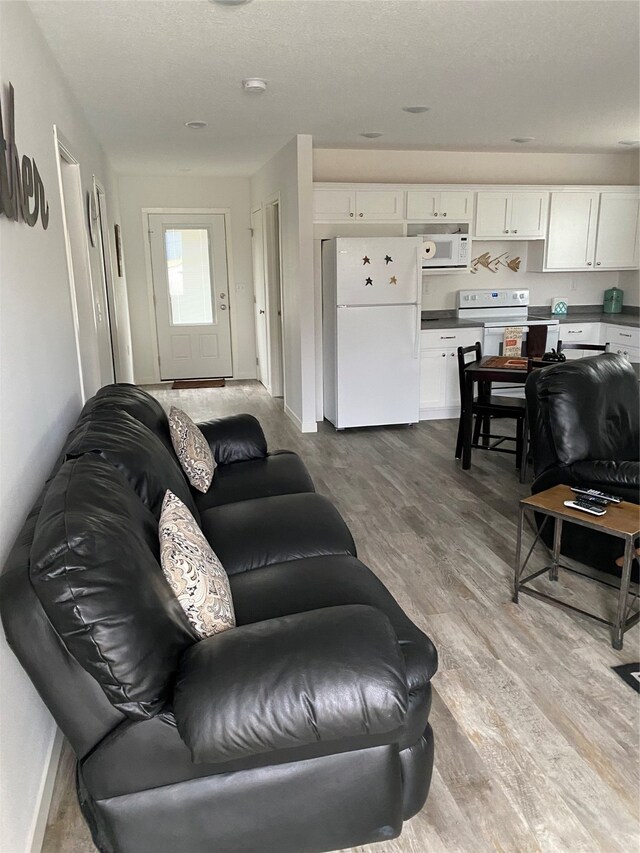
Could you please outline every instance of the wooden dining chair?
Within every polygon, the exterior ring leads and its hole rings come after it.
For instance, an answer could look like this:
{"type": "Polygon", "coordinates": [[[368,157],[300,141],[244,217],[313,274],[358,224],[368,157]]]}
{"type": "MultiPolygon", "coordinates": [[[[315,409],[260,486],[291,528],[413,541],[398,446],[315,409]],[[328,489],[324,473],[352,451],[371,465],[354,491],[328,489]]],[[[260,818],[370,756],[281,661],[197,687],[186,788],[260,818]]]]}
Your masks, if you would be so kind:
{"type": "MultiPolygon", "coordinates": [[[[523,451],[525,410],[525,400],[491,394],[491,383],[479,382],[478,395],[473,397],[472,412],[475,418],[471,447],[474,448],[516,454],[516,468],[520,467],[523,451]],[[516,436],[496,435],[491,432],[491,421],[495,418],[511,418],[516,420],[516,436]],[[506,441],[515,442],[515,449],[500,446],[506,441]]],[[[467,365],[482,358],[482,348],[480,343],[476,341],[475,345],[457,348],[461,407],[456,447],[455,458],[460,458],[462,454],[464,427],[465,369],[467,365]],[[472,352],[474,358],[467,360],[466,356],[472,352]]]]}
{"type": "Polygon", "coordinates": [[[610,343],[608,342],[604,344],[584,344],[579,342],[565,343],[559,339],[557,347],[557,352],[560,353],[565,350],[582,350],[596,352],[610,352],[610,343]]]}

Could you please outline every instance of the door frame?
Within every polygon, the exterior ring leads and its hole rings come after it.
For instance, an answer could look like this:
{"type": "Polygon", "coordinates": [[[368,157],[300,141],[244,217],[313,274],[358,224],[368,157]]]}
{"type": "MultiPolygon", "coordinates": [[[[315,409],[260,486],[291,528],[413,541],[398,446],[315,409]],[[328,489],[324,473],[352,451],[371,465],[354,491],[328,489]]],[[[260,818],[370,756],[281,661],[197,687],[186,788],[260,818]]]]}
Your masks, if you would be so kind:
{"type": "Polygon", "coordinates": [[[285,322],[282,238],[282,213],[280,193],[278,192],[264,201],[262,205],[263,211],[263,226],[265,269],[265,286],[266,294],[265,307],[267,314],[267,335],[269,370],[269,383],[271,396],[282,397],[286,406],[286,391],[285,374],[286,370],[285,349],[285,322]],[[277,256],[279,275],[279,294],[275,295],[273,291],[272,267],[270,255],[270,244],[268,238],[268,212],[269,208],[276,208],[278,229],[277,256]],[[277,323],[280,327],[279,333],[276,328],[277,323]],[[276,375],[275,367],[279,368],[276,375]]]}
{"type": "Polygon", "coordinates": [[[265,218],[262,203],[250,210],[252,246],[252,252],[254,307],[254,326],[256,353],[256,367],[261,369],[256,371],[256,377],[272,396],[270,377],[271,373],[270,366],[269,330],[268,317],[266,313],[267,307],[266,255],[265,246],[265,218]],[[257,281],[255,273],[256,261],[257,259],[262,268],[262,276],[264,293],[265,335],[265,363],[260,366],[259,357],[260,349],[258,343],[258,319],[256,314],[257,302],[257,281]],[[255,243],[256,237],[253,217],[260,213],[260,239],[261,251],[260,258],[256,259],[255,243]],[[258,375],[262,370],[262,378],[258,375]]]}
{"type": "Polygon", "coordinates": [[[158,337],[154,298],[151,247],[149,237],[149,214],[176,215],[224,215],[226,257],[228,284],[228,301],[230,317],[231,350],[232,370],[231,379],[233,379],[238,357],[236,350],[236,344],[238,337],[236,325],[237,321],[234,303],[235,299],[235,278],[233,260],[231,230],[231,209],[227,207],[223,208],[210,208],[144,207],[141,211],[148,307],[153,358],[153,384],[169,384],[174,380],[161,380],[160,375],[160,363],[158,337]]]}
{"type": "Polygon", "coordinates": [[[119,345],[115,304],[115,294],[112,257],[110,247],[106,192],[101,182],[93,174],[92,179],[93,185],[92,190],[94,194],[98,210],[99,235],[98,244],[101,266],[104,276],[105,305],[111,351],[111,359],[114,378],[114,382],[118,382],[119,368],[119,356],[120,352],[119,345]]]}

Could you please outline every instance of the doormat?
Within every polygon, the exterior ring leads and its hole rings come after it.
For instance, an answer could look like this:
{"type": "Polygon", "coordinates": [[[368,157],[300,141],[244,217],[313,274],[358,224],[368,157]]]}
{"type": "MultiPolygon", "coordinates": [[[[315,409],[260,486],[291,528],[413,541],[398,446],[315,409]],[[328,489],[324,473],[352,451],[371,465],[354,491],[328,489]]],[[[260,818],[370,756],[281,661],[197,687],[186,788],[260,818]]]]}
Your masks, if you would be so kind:
{"type": "Polygon", "coordinates": [[[613,667],[611,668],[628,684],[640,694],[640,663],[632,663],[613,667]]]}
{"type": "Polygon", "coordinates": [[[200,380],[175,380],[172,385],[172,390],[186,389],[209,388],[214,388],[225,387],[225,378],[220,379],[200,380]]]}

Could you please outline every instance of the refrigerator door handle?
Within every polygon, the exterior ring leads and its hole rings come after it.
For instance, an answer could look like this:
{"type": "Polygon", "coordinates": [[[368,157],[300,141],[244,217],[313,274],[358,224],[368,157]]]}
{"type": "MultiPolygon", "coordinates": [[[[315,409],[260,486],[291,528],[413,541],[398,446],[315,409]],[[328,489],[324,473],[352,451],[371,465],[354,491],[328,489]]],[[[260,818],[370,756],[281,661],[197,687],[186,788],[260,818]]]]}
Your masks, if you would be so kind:
{"type": "Polygon", "coordinates": [[[413,357],[415,359],[419,358],[420,350],[421,319],[421,303],[415,303],[416,315],[416,322],[415,337],[413,357]]]}

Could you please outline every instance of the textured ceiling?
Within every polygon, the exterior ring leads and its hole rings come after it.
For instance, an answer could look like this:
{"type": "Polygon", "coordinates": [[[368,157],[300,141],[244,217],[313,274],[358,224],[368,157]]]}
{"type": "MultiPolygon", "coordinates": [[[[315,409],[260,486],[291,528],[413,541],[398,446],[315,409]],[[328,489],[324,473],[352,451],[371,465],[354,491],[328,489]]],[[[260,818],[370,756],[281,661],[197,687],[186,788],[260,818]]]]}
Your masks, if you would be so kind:
{"type": "Polygon", "coordinates": [[[187,167],[197,174],[250,175],[296,133],[312,134],[315,147],[362,147],[494,151],[524,150],[508,140],[515,135],[537,137],[525,150],[564,152],[623,151],[618,139],[639,137],[639,4],[633,0],[503,0],[258,0],[241,7],[222,7],[203,0],[40,0],[29,4],[62,69],[117,170],[126,173],[175,173],[187,167]],[[263,96],[250,96],[241,90],[240,81],[247,76],[265,77],[270,87],[263,96]],[[414,116],[401,111],[402,105],[429,105],[432,111],[414,116]],[[207,120],[207,129],[193,132],[183,126],[189,120],[207,120]],[[382,131],[380,140],[364,140],[360,132],[382,131]]]}

